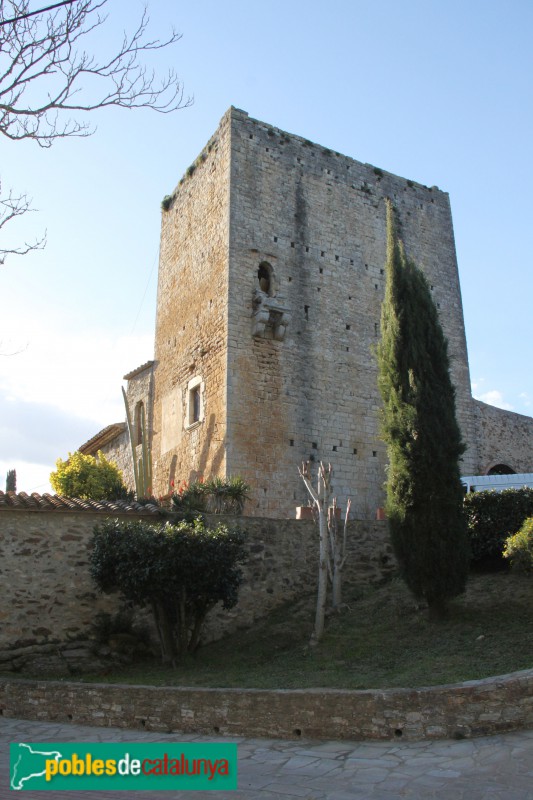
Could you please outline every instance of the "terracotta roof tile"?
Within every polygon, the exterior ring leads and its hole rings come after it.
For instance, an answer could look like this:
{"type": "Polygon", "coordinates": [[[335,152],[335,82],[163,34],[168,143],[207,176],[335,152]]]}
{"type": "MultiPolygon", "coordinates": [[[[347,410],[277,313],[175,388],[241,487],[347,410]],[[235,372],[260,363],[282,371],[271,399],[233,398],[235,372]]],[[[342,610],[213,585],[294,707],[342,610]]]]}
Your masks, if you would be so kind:
{"type": "Polygon", "coordinates": [[[62,512],[73,512],[146,515],[147,516],[158,515],[160,511],[159,507],[153,504],[142,505],[134,501],[119,500],[109,501],[105,500],[99,501],[71,498],[55,495],[34,493],[30,496],[24,492],[17,493],[0,491],[0,510],[22,510],[62,512]]]}

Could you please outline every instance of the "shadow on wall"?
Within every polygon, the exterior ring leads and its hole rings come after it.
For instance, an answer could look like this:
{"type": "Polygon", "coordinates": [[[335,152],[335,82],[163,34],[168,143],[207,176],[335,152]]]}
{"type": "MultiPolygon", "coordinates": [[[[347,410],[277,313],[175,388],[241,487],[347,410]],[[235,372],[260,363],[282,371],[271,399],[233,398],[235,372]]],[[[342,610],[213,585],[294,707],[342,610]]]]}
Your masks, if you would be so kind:
{"type": "Polygon", "coordinates": [[[170,465],[169,472],[169,483],[168,481],[169,488],[175,486],[176,477],[177,457],[176,455],[173,455],[170,465]]]}
{"type": "MultiPolygon", "coordinates": [[[[215,430],[215,414],[210,415],[203,446],[200,453],[198,461],[198,466],[196,470],[190,470],[187,479],[189,483],[193,482],[201,477],[206,477],[206,472],[209,471],[209,475],[213,477],[217,476],[220,468],[224,460],[225,450],[225,436],[219,443],[210,462],[209,461],[209,456],[211,449],[211,445],[215,440],[214,434],[215,430]]],[[[170,480],[175,480],[176,463],[175,456],[172,460],[170,469],[171,473],[170,480]]]]}

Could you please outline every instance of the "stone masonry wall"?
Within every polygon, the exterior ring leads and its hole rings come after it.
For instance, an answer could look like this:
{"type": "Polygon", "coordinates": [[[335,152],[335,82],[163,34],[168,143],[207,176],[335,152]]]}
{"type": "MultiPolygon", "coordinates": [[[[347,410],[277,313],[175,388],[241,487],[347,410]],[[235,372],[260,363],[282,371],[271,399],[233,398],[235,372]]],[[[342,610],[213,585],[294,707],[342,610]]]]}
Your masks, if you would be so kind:
{"type": "MultiPolygon", "coordinates": [[[[2,578],[3,598],[0,613],[0,664],[10,660],[8,651],[17,650],[17,662],[24,657],[24,648],[32,648],[26,653],[33,656],[40,647],[43,653],[59,643],[80,640],[87,641],[92,635],[91,626],[98,611],[115,614],[121,606],[118,597],[99,594],[90,579],[88,547],[94,525],[104,519],[104,515],[86,513],[0,510],[0,569],[2,578]]],[[[232,527],[239,527],[247,533],[249,559],[244,568],[244,578],[238,605],[230,612],[214,609],[208,622],[205,636],[207,640],[219,638],[224,633],[248,626],[277,606],[315,590],[318,570],[317,526],[311,521],[272,520],[249,518],[210,517],[211,525],[223,520],[232,527]]],[[[388,539],[387,526],[384,522],[351,523],[349,539],[349,555],[344,580],[366,583],[378,580],[394,571],[394,560],[388,539]]]]}
{"type": "MultiPolygon", "coordinates": [[[[151,442],[153,437],[153,410],[154,406],[153,397],[153,362],[150,362],[145,366],[133,371],[127,379],[128,383],[126,392],[134,433],[137,434],[137,417],[136,410],[139,403],[144,404],[148,441],[151,442]]],[[[135,484],[131,448],[129,433],[126,427],[124,432],[105,445],[100,448],[103,454],[110,460],[117,464],[122,473],[124,482],[129,490],[135,491],[135,484]]],[[[142,454],[142,445],[136,439],[136,448],[137,460],[142,454]]]]}
{"type": "Polygon", "coordinates": [[[7,650],[15,650],[22,655],[35,654],[35,647],[45,653],[49,646],[64,642],[86,639],[98,611],[112,613],[117,610],[116,598],[99,594],[92,583],[88,568],[88,545],[93,526],[102,519],[102,515],[51,512],[13,511],[1,510],[0,515],[0,569],[2,588],[2,604],[0,610],[0,662],[8,661],[7,650]]]}
{"type": "MultiPolygon", "coordinates": [[[[460,289],[449,196],[435,187],[423,186],[348,157],[249,117],[245,112],[230,107],[213,137],[184,175],[162,215],[154,373],[153,436],[154,494],[165,495],[173,483],[204,477],[240,475],[251,485],[253,501],[247,512],[271,518],[292,517],[295,506],[308,502],[297,468],[303,460],[332,462],[334,469],[334,489],[342,508],[350,495],[355,518],[372,519],[384,500],[386,449],[379,435],[379,398],[375,352],[380,333],[380,311],[385,285],[386,231],[385,197],[391,198],[397,210],[406,250],[427,276],[449,345],[458,419],[467,448],[460,467],[463,475],[483,472],[492,464],[504,461],[521,470],[532,470],[533,420],[472,401],[460,289]],[[191,417],[192,387],[199,388],[199,419],[191,417]],[[266,310],[267,324],[257,323],[266,310]],[[264,287],[265,269],[271,277],[264,287]]],[[[124,439],[111,444],[108,455],[116,457],[131,484],[124,439]]]]}
{"type": "MultiPolygon", "coordinates": [[[[318,533],[316,524],[311,520],[268,519],[259,517],[225,518],[211,516],[210,523],[214,525],[219,519],[224,519],[230,527],[236,527],[246,532],[248,545],[248,561],[244,566],[244,580],[239,593],[239,602],[234,609],[227,611],[218,608],[213,611],[207,622],[205,636],[207,640],[218,638],[224,633],[248,626],[281,604],[316,591],[318,572],[318,533]]],[[[343,572],[343,585],[356,584],[367,584],[379,581],[395,572],[396,564],[389,539],[387,522],[379,521],[353,521],[349,524],[347,542],[347,560],[343,572]]]]}
{"type": "Polygon", "coordinates": [[[445,738],[461,739],[521,729],[530,729],[533,725],[533,669],[500,677],[430,688],[353,691],[328,689],[293,690],[211,689],[109,685],[0,680],[0,714],[8,717],[149,730],[169,734],[176,732],[216,735],[259,737],[410,741],[445,738]]]}
{"type": "MultiPolygon", "coordinates": [[[[128,380],[126,393],[132,425],[134,430],[137,464],[142,454],[142,443],[139,435],[138,414],[138,404],[142,403],[144,407],[148,441],[152,441],[153,435],[153,414],[154,404],[153,400],[154,382],[154,376],[151,362],[147,367],[134,372],[128,380]]],[[[126,463],[129,468],[125,474],[129,477],[126,483],[131,490],[135,490],[135,485],[129,436],[127,435],[128,456],[126,463]]]]}
{"type": "Polygon", "coordinates": [[[473,400],[478,442],[478,460],[474,474],[485,475],[491,467],[497,464],[504,463],[518,473],[528,473],[533,472],[533,418],[494,407],[477,400],[473,400]]]}
{"type": "Polygon", "coordinates": [[[133,471],[131,449],[127,428],[123,433],[120,434],[107,444],[101,447],[101,451],[107,459],[115,463],[121,472],[125,484],[129,490],[135,490],[135,485],[133,471]]]}
{"type": "Polygon", "coordinates": [[[162,211],[162,221],[155,344],[155,389],[153,450],[154,472],[154,490],[157,495],[167,493],[171,482],[225,473],[227,314],[228,277],[227,272],[230,129],[227,117],[194,164],[189,169],[174,192],[169,209],[162,211]],[[190,381],[197,380],[201,390],[201,420],[191,425],[189,402],[190,381]]]}
{"type": "Polygon", "coordinates": [[[303,460],[332,462],[334,469],[334,490],[342,507],[351,495],[353,515],[360,519],[373,519],[384,498],[386,449],[379,435],[379,398],[375,352],[380,332],[380,310],[385,286],[386,232],[385,198],[391,198],[397,210],[407,252],[426,273],[448,342],[459,424],[467,447],[460,470],[472,475],[503,459],[531,470],[527,455],[533,422],[472,401],[462,307],[449,196],[435,187],[425,187],[250,118],[246,113],[232,107],[224,116],[216,133],[182,178],[162,216],[155,355],[155,390],[153,425],[154,493],[166,494],[174,481],[241,474],[252,488],[251,514],[273,518],[292,517],[295,506],[308,502],[297,468],[303,460]],[[199,418],[191,418],[193,386],[200,389],[199,418]],[[265,269],[270,278],[264,286],[265,269]]]}
{"type": "Polygon", "coordinates": [[[334,467],[334,487],[342,506],[351,495],[355,516],[371,519],[382,502],[386,449],[379,437],[377,371],[374,350],[379,338],[380,310],[385,287],[386,231],[385,197],[390,197],[397,208],[407,252],[427,274],[449,344],[459,423],[470,448],[465,459],[465,470],[476,461],[469,372],[452,222],[448,195],[374,168],[248,117],[247,113],[232,109],[230,252],[229,279],[228,443],[227,472],[243,475],[252,486],[256,513],[270,517],[287,516],[307,498],[296,468],[304,459],[331,461],[334,467]],[[283,342],[267,330],[263,336],[252,336],[253,292],[259,288],[258,267],[263,264],[272,270],[273,298],[291,317],[283,342]]]}

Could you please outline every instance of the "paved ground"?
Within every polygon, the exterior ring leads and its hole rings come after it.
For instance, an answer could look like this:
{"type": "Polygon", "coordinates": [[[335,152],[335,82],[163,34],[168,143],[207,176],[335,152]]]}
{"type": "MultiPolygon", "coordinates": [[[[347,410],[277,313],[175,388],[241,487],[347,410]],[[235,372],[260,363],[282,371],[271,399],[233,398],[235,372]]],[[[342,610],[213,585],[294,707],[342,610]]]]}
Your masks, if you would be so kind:
{"type": "MultiPolygon", "coordinates": [[[[533,800],[533,731],[468,740],[409,743],[381,743],[338,741],[289,741],[237,738],[219,740],[237,742],[239,757],[239,790],[232,792],[129,792],[133,800],[175,800],[182,797],[191,800],[337,800],[432,800],[533,800]]],[[[166,735],[121,729],[84,727],[72,725],[23,721],[0,718],[0,799],[5,800],[18,796],[9,790],[8,743],[13,742],[99,742],[217,741],[213,737],[166,735]]],[[[58,800],[120,800],[127,794],[112,792],[62,792],[57,793],[58,800]]],[[[41,800],[54,794],[25,791],[22,796],[30,800],[41,800]]]]}

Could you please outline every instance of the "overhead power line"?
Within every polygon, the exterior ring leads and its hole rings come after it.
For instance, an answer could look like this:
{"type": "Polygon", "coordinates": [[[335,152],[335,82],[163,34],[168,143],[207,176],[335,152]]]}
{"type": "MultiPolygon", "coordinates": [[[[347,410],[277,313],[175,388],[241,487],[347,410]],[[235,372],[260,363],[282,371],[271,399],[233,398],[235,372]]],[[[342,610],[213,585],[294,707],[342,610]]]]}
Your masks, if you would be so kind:
{"type": "Polygon", "coordinates": [[[40,14],[63,6],[69,5],[75,2],[77,0],[63,0],[63,1],[47,7],[43,8],[14,17],[10,19],[0,21],[0,26],[14,23],[26,18],[40,14]]]}

